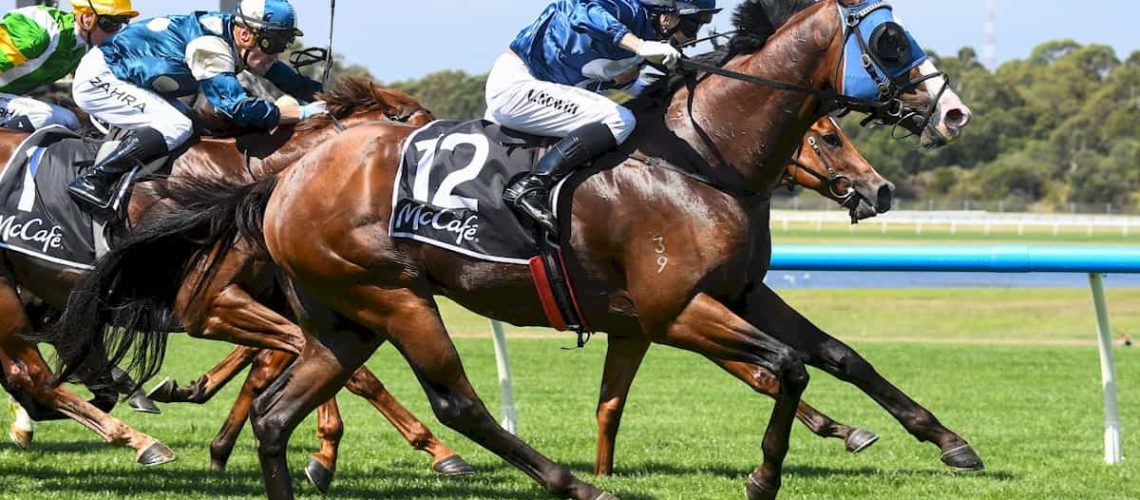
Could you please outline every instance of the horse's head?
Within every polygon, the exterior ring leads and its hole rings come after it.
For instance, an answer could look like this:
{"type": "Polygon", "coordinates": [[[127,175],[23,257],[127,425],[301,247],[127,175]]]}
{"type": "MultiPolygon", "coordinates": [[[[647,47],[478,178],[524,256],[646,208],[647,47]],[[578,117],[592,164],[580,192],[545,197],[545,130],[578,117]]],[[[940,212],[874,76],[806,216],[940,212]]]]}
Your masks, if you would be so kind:
{"type": "Polygon", "coordinates": [[[835,44],[836,60],[832,86],[841,94],[837,106],[840,111],[852,110],[866,113],[872,121],[898,126],[921,137],[921,144],[928,148],[943,146],[957,139],[971,118],[971,111],[950,87],[949,81],[945,74],[937,69],[922,47],[896,17],[890,3],[874,0],[829,0],[823,8],[839,18],[841,43],[835,44]]]}
{"type": "Polygon", "coordinates": [[[832,118],[826,117],[815,123],[805,136],[801,147],[797,152],[780,182],[782,186],[799,185],[818,192],[849,210],[853,223],[889,211],[892,205],[894,185],[881,176],[854,146],[850,139],[832,118]]]}

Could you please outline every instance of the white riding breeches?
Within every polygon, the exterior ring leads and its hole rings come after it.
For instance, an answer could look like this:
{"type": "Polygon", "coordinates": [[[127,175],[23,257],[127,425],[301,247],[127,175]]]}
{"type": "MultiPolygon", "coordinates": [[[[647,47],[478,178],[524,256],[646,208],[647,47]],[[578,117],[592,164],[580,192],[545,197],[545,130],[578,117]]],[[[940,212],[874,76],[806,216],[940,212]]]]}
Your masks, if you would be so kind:
{"type": "Polygon", "coordinates": [[[156,130],[162,134],[169,149],[174,150],[191,138],[193,131],[192,120],[160,95],[119,79],[114,75],[106,63],[103,52],[93,48],[82,60],[76,71],[73,84],[73,98],[80,109],[113,126],[128,130],[149,127],[156,130]]]}
{"type": "Polygon", "coordinates": [[[79,120],[73,112],[64,108],[27,97],[23,97],[11,94],[0,93],[0,127],[15,129],[29,132],[52,125],[60,125],[72,130],[79,129],[79,120]]]}
{"type": "Polygon", "coordinates": [[[593,123],[602,123],[608,126],[619,144],[625,141],[632,133],[636,125],[635,116],[630,110],[603,96],[585,89],[538,80],[531,75],[524,62],[514,52],[509,51],[499,57],[488,77],[486,88],[486,119],[520,131],[536,135],[555,137],[564,137],[582,126],[593,123]]]}

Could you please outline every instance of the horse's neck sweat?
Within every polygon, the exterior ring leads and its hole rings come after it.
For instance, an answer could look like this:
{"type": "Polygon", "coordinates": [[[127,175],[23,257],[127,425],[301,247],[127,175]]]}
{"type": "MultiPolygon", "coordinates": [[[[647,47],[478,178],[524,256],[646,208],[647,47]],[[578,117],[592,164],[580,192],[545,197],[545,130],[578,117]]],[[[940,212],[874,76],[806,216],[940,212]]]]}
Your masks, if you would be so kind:
{"type": "MultiPolygon", "coordinates": [[[[737,170],[755,192],[768,193],[774,189],[787,162],[816,118],[817,98],[802,93],[778,91],[768,87],[711,74],[697,85],[692,101],[693,109],[689,110],[689,89],[677,93],[667,113],[666,124],[674,133],[692,146],[714,169],[722,163],[737,170]]],[[[724,68],[773,80],[822,88],[826,81],[823,76],[835,68],[821,69],[835,45],[826,41],[837,37],[819,37],[820,30],[833,34],[840,28],[817,18],[826,17],[818,15],[778,32],[760,52],[736,57],[724,68]]]]}

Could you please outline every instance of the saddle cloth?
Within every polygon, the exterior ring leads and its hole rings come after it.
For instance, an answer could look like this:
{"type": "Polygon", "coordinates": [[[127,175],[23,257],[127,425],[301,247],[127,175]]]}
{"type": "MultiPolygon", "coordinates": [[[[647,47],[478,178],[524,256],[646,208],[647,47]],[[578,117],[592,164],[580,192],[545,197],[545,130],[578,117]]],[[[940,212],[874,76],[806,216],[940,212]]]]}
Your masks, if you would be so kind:
{"type": "Polygon", "coordinates": [[[92,165],[101,145],[84,139],[64,127],[52,126],[37,131],[20,144],[0,174],[0,247],[67,267],[89,270],[96,258],[96,223],[69,197],[66,187],[80,172],[76,164],[92,165]]]}
{"type": "Polygon", "coordinates": [[[405,144],[393,194],[393,213],[389,233],[396,238],[411,239],[482,260],[525,265],[539,253],[536,230],[529,220],[523,221],[502,199],[503,190],[514,178],[529,171],[543,149],[551,140],[514,131],[487,121],[478,120],[465,122],[436,121],[413,133],[405,144]]]}

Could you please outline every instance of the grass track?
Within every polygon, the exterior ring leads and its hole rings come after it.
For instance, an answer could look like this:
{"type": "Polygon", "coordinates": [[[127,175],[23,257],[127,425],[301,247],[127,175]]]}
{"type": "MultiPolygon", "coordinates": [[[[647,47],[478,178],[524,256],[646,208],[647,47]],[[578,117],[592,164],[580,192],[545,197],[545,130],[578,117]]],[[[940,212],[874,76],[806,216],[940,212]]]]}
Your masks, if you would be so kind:
{"type": "MultiPolygon", "coordinates": [[[[847,455],[839,441],[818,439],[797,424],[786,466],[784,498],[1140,498],[1136,460],[1111,468],[1101,462],[1102,415],[1096,350],[1089,346],[1009,346],[866,341],[899,338],[1015,339],[1024,342],[1090,340],[1092,321],[1086,290],[1008,290],[884,291],[859,291],[858,299],[878,313],[837,306],[852,301],[851,291],[788,292],[788,300],[850,341],[885,374],[975,445],[990,468],[985,474],[959,476],[940,466],[936,448],[916,442],[868,399],[850,387],[815,371],[805,399],[843,422],[869,427],[883,439],[863,455],[847,455]],[[872,304],[890,305],[890,315],[872,304]]],[[[759,462],[758,442],[771,405],[693,354],[654,347],[633,390],[618,448],[618,476],[598,482],[623,498],[742,498],[743,477],[759,462]]],[[[177,449],[180,461],[155,469],[138,469],[129,450],[110,448],[71,421],[40,425],[35,450],[24,454],[5,442],[0,448],[0,498],[258,498],[262,493],[252,438],[247,428],[224,476],[207,472],[208,444],[235,394],[229,387],[214,403],[203,407],[167,405],[163,416],[144,416],[120,409],[115,414],[177,449]]],[[[402,360],[387,347],[370,362],[393,391],[442,438],[479,468],[478,476],[459,481],[436,479],[428,470],[428,456],[412,452],[376,413],[351,396],[340,397],[347,427],[333,498],[543,498],[541,490],[523,475],[436,422],[402,360]]],[[[593,412],[605,340],[603,336],[581,351],[562,351],[572,340],[565,334],[542,339],[525,334],[511,342],[523,438],[586,478],[592,469],[594,434],[593,412]]],[[[1140,454],[1140,393],[1131,382],[1140,379],[1140,350],[1117,348],[1126,454],[1140,454]]],[[[167,373],[186,381],[222,357],[227,346],[177,337],[170,350],[167,373]]],[[[474,384],[495,413],[498,401],[490,342],[484,338],[460,338],[456,340],[474,384]]],[[[1118,290],[1109,296],[1118,326],[1140,328],[1140,290],[1118,290]]],[[[315,443],[311,420],[300,427],[290,447],[290,463],[298,473],[315,443]]],[[[449,323],[456,332],[472,335],[485,330],[485,322],[448,307],[449,323]]],[[[313,495],[297,474],[299,493],[313,495]]]]}

